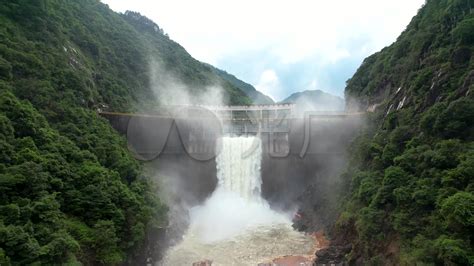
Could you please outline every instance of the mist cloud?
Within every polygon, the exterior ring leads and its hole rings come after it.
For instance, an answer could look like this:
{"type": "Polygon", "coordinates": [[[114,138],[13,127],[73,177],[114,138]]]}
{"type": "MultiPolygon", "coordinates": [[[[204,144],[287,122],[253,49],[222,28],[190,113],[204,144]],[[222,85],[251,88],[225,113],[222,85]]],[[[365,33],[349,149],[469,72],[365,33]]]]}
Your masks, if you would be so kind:
{"type": "Polygon", "coordinates": [[[223,105],[228,100],[224,94],[224,90],[217,81],[213,85],[204,87],[187,85],[172,73],[164,68],[159,61],[152,59],[149,64],[150,80],[150,86],[160,106],[200,105],[223,105]]]}

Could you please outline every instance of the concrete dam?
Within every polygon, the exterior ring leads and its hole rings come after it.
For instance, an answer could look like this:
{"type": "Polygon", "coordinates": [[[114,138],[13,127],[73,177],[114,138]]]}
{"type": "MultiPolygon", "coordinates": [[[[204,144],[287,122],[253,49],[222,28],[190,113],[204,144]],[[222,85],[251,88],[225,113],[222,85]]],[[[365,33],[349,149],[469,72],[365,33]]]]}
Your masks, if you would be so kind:
{"type": "Polygon", "coordinates": [[[155,112],[143,114],[137,113],[119,113],[99,111],[100,115],[107,119],[116,130],[126,136],[129,148],[137,159],[156,164],[162,174],[175,176],[186,190],[181,200],[195,204],[196,199],[202,202],[217,186],[215,157],[219,154],[222,144],[219,140],[226,136],[257,136],[261,143],[262,155],[261,171],[262,179],[262,197],[277,208],[284,209],[292,208],[297,198],[309,185],[327,186],[338,180],[331,178],[337,176],[345,161],[346,150],[363,123],[364,113],[328,112],[307,112],[302,115],[295,114],[293,104],[276,104],[274,105],[227,106],[175,106],[164,108],[155,112]]]}

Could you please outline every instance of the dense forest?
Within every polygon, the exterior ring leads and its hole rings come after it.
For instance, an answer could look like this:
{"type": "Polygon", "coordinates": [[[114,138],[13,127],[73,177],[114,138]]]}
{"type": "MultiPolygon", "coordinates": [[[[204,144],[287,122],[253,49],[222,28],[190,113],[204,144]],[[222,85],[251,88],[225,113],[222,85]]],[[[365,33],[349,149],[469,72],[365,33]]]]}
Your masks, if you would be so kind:
{"type": "Polygon", "coordinates": [[[156,104],[158,95],[151,89],[149,59],[157,61],[185,84],[193,84],[190,94],[199,94],[204,87],[218,84],[229,103],[238,104],[251,103],[250,98],[240,89],[216,75],[210,67],[194,59],[180,46],[171,40],[156,24],[134,12],[115,13],[97,0],[66,1],[60,0],[0,0],[0,265],[56,264],[80,262],[85,265],[132,263],[141,256],[151,240],[147,239],[166,225],[166,208],[158,199],[155,188],[149,177],[143,174],[142,165],[133,159],[126,148],[126,141],[111,128],[107,121],[96,113],[97,108],[123,112],[151,108],[156,104]]]}
{"type": "Polygon", "coordinates": [[[428,0],[395,42],[377,53],[365,59],[353,77],[347,81],[346,99],[356,99],[348,104],[349,108],[369,111],[369,122],[363,134],[359,136],[351,148],[351,160],[349,168],[344,175],[346,188],[351,195],[345,198],[344,209],[337,222],[333,233],[337,236],[343,235],[354,247],[348,257],[350,261],[370,265],[394,264],[411,265],[431,264],[442,265],[474,265],[474,257],[474,55],[474,0],[428,0]]]}

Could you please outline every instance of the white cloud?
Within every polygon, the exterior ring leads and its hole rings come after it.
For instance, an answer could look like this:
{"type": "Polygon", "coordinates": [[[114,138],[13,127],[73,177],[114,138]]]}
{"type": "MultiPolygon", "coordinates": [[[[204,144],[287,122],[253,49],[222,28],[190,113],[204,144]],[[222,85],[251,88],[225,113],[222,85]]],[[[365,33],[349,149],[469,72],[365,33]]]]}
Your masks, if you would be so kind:
{"type": "MultiPolygon", "coordinates": [[[[308,58],[317,58],[319,62],[313,62],[322,66],[338,63],[344,58],[353,57],[362,58],[393,42],[421,6],[424,0],[332,0],[298,0],[286,1],[264,0],[243,0],[235,1],[207,0],[194,1],[186,0],[102,0],[115,10],[123,12],[128,9],[140,12],[153,20],[168,33],[170,37],[185,47],[195,58],[218,66],[229,57],[233,58],[256,51],[265,51],[273,61],[261,63],[265,69],[279,69],[278,65],[298,64],[308,58]]],[[[259,73],[246,74],[240,78],[259,77],[259,73]]],[[[245,81],[257,84],[259,79],[245,81]]],[[[230,68],[244,68],[249,66],[241,65],[230,68]]],[[[260,62],[243,62],[242,64],[255,64],[260,62]]],[[[315,77],[307,77],[309,82],[315,77]]]]}
{"type": "Polygon", "coordinates": [[[307,86],[307,90],[315,90],[319,88],[318,83],[316,79],[313,79],[310,83],[308,87],[307,86]]]}
{"type": "Polygon", "coordinates": [[[261,74],[258,83],[255,87],[256,89],[265,94],[269,96],[275,100],[278,100],[282,98],[282,93],[285,93],[284,92],[281,87],[278,76],[277,75],[274,70],[270,69],[266,70],[264,70],[261,74]]]}

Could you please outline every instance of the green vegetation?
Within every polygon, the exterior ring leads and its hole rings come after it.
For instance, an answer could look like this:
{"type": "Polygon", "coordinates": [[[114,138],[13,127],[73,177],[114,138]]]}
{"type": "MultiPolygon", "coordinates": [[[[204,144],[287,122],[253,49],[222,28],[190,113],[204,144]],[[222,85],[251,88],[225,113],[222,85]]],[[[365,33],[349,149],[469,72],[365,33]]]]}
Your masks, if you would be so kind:
{"type": "Polygon", "coordinates": [[[51,127],[45,118],[30,103],[17,99],[4,84],[0,96],[0,145],[2,149],[0,157],[0,261],[2,265],[8,265],[7,261],[16,264],[24,265],[33,263],[52,264],[78,261],[105,264],[114,264],[125,260],[127,254],[133,255],[144,243],[145,226],[151,229],[160,227],[164,220],[165,209],[158,201],[147,179],[140,177],[139,165],[131,159],[124,147],[124,140],[117,136],[104,121],[98,119],[96,114],[79,109],[74,109],[77,116],[66,119],[77,119],[76,124],[88,125],[76,131],[84,134],[78,137],[83,139],[73,140],[51,127]],[[93,145],[86,148],[87,143],[93,145]]]}
{"type": "Polygon", "coordinates": [[[247,104],[251,100],[238,88],[214,74],[210,68],[194,59],[180,46],[168,38],[156,24],[136,13],[116,14],[97,0],[68,1],[58,0],[0,0],[0,265],[47,265],[69,263],[90,265],[132,263],[145,252],[145,245],[150,245],[150,238],[166,225],[166,207],[159,201],[150,177],[144,176],[141,165],[127,152],[125,139],[117,134],[106,121],[95,112],[99,108],[123,112],[151,108],[156,105],[155,95],[150,88],[150,58],[158,62],[189,87],[194,89],[189,93],[198,95],[205,86],[217,84],[224,89],[230,103],[247,104]]]}
{"type": "MultiPolygon", "coordinates": [[[[0,0],[0,265],[84,264],[88,265],[130,263],[142,253],[148,237],[166,224],[166,207],[161,204],[149,177],[143,175],[142,167],[127,151],[125,142],[96,111],[97,107],[118,111],[153,108],[157,102],[150,83],[150,58],[192,89],[190,94],[201,94],[206,86],[220,85],[230,104],[248,104],[255,95],[245,95],[245,85],[194,59],[150,20],[133,12],[118,15],[97,0],[0,0]]],[[[473,265],[474,261],[473,239],[474,223],[474,13],[474,0],[429,0],[394,44],[367,58],[347,85],[346,96],[357,98],[365,107],[377,104],[365,132],[354,142],[350,167],[345,175],[350,196],[346,199],[344,212],[337,224],[340,230],[354,231],[351,258],[374,264],[390,261],[399,264],[422,264],[473,265]]]]}
{"type": "Polygon", "coordinates": [[[210,65],[206,65],[210,67],[212,71],[225,80],[237,87],[248,95],[250,99],[251,99],[253,104],[274,104],[274,101],[268,96],[262,93],[255,89],[252,85],[238,79],[233,75],[228,73],[227,72],[216,68],[210,65]]]}
{"type": "Polygon", "coordinates": [[[292,103],[296,105],[296,109],[316,111],[343,111],[345,107],[344,106],[344,99],[340,97],[330,94],[320,90],[304,90],[306,91],[298,92],[294,93],[285,99],[280,102],[283,103],[292,103]]]}
{"type": "MultiPolygon", "coordinates": [[[[239,80],[236,82],[230,81],[214,71],[220,71],[210,65],[198,61],[191,57],[180,45],[173,41],[152,21],[136,12],[127,11],[122,16],[132,27],[142,35],[144,50],[143,55],[152,55],[155,64],[159,65],[160,68],[166,70],[166,74],[171,76],[183,83],[186,87],[191,88],[189,92],[191,96],[205,93],[204,88],[211,86],[220,86],[223,90],[223,97],[226,104],[245,105],[252,104],[253,101],[245,86],[247,84],[239,80]]],[[[135,40],[137,38],[131,38],[127,41],[135,40]]],[[[148,62],[143,62],[148,67],[148,62]]],[[[154,88],[159,91],[161,88],[154,88]]],[[[155,84],[150,84],[150,86],[155,86],[155,84]]]]}
{"type": "Polygon", "coordinates": [[[394,44],[367,58],[347,84],[346,96],[356,98],[366,107],[379,104],[375,112],[369,114],[369,124],[362,135],[358,137],[352,148],[352,159],[347,174],[347,188],[352,193],[346,200],[344,213],[337,225],[339,230],[356,229],[356,233],[350,240],[355,246],[349,258],[371,264],[392,263],[406,265],[424,264],[469,265],[474,264],[474,150],[474,34],[474,0],[428,0],[394,44]]]}

